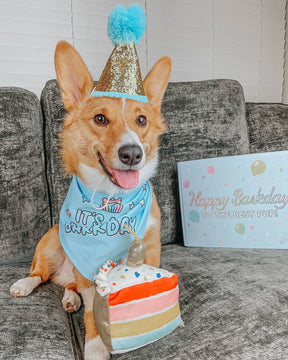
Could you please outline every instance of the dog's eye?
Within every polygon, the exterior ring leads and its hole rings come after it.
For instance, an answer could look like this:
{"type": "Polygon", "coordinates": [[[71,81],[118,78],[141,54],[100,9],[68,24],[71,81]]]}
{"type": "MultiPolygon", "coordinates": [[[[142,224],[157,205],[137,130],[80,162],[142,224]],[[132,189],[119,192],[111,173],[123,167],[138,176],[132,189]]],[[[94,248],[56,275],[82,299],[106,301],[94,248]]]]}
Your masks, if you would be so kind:
{"type": "Polygon", "coordinates": [[[106,125],[108,124],[108,120],[106,118],[103,114],[97,114],[94,118],[94,122],[98,125],[106,125]]]}
{"type": "Polygon", "coordinates": [[[147,121],[145,116],[141,115],[137,117],[136,121],[137,125],[141,127],[145,127],[147,125],[147,121]]]}

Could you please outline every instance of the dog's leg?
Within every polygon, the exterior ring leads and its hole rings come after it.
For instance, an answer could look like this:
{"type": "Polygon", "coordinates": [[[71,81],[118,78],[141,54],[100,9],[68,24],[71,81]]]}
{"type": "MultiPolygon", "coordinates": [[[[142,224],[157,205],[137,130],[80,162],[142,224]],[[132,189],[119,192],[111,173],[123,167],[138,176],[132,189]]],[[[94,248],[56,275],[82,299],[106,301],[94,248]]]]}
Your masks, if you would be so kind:
{"type": "Polygon", "coordinates": [[[36,248],[35,254],[33,260],[30,274],[25,278],[19,280],[11,286],[10,291],[13,296],[18,297],[28,296],[34,289],[42,283],[46,282],[50,277],[53,271],[56,266],[53,262],[59,261],[59,256],[61,256],[57,250],[59,250],[59,246],[57,246],[57,242],[59,242],[58,231],[58,225],[55,225],[42,237],[36,248]]]}
{"type": "Polygon", "coordinates": [[[10,289],[10,293],[15,297],[21,297],[28,296],[41,282],[41,278],[40,276],[37,276],[33,277],[28,277],[20,279],[13,284],[10,289]]]}
{"type": "Polygon", "coordinates": [[[155,267],[159,267],[160,265],[161,244],[160,239],[160,220],[161,216],[160,211],[154,191],[153,196],[152,205],[147,224],[145,233],[143,239],[146,245],[146,255],[144,261],[144,263],[155,267]]]}
{"type": "Polygon", "coordinates": [[[157,225],[153,227],[148,231],[147,231],[143,239],[146,245],[146,255],[144,261],[144,263],[155,267],[159,267],[160,265],[161,244],[160,239],[160,224],[158,227],[157,225]]]}
{"type": "Polygon", "coordinates": [[[62,302],[64,309],[68,312],[72,312],[76,311],[80,308],[81,304],[81,299],[74,287],[71,287],[71,284],[69,284],[65,286],[64,296],[63,297],[62,302]]]}
{"type": "Polygon", "coordinates": [[[76,311],[80,308],[81,304],[81,299],[78,293],[77,288],[76,279],[73,270],[74,267],[71,262],[67,255],[65,253],[63,261],[52,276],[51,280],[57,284],[64,287],[65,289],[63,297],[62,302],[64,309],[68,312],[72,312],[76,311]]]}
{"type": "Polygon", "coordinates": [[[96,288],[94,283],[85,279],[75,268],[74,270],[75,276],[77,281],[78,291],[81,293],[85,309],[85,313],[84,318],[86,334],[85,338],[84,359],[87,360],[108,360],[110,356],[108,351],[102,341],[96,328],[94,319],[93,308],[94,299],[96,288]]]}

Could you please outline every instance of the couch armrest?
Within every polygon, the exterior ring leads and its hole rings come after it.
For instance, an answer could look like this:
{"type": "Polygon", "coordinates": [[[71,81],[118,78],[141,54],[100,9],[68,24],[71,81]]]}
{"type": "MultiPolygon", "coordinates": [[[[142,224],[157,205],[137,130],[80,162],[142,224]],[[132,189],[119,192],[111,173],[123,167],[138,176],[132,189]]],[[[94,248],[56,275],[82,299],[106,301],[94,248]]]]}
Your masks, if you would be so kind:
{"type": "Polygon", "coordinates": [[[1,198],[1,205],[0,209],[1,221],[0,225],[1,231],[0,251],[2,263],[31,260],[37,243],[51,225],[49,203],[45,172],[43,138],[43,124],[42,113],[39,101],[35,94],[25,89],[13,87],[1,87],[0,92],[0,118],[1,128],[0,133],[1,145],[0,160],[1,174],[0,178],[1,198]]]}

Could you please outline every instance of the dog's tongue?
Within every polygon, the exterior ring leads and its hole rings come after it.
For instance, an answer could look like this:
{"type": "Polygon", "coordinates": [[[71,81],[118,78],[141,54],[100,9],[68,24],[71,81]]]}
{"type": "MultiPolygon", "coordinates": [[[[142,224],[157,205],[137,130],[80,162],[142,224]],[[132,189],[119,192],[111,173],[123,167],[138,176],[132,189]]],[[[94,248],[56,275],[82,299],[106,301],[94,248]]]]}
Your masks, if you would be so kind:
{"type": "Polygon", "coordinates": [[[139,171],[137,170],[121,170],[113,169],[112,176],[112,181],[116,184],[123,188],[127,189],[131,189],[137,186],[139,179],[139,171]]]}

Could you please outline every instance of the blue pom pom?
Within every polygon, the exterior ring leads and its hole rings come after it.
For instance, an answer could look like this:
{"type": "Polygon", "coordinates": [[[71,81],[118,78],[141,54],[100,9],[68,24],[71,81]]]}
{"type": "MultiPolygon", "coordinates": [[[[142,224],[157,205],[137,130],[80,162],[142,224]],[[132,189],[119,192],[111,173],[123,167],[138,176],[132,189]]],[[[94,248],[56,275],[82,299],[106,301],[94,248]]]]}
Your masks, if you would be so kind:
{"type": "Polygon", "coordinates": [[[109,16],[108,21],[108,35],[112,42],[114,46],[118,44],[122,44],[131,43],[137,44],[140,40],[145,32],[146,24],[146,19],[145,14],[142,8],[137,4],[133,4],[128,7],[125,7],[121,5],[117,5],[109,16]]]}

